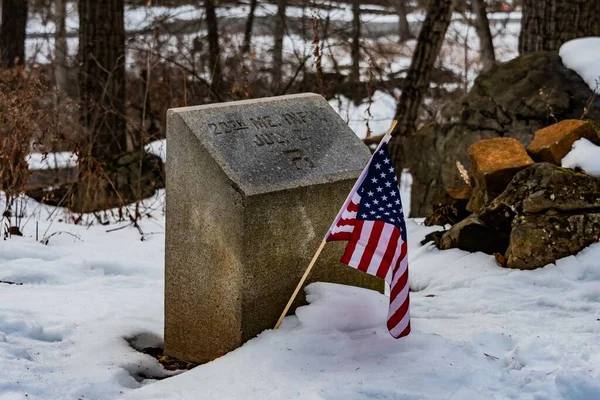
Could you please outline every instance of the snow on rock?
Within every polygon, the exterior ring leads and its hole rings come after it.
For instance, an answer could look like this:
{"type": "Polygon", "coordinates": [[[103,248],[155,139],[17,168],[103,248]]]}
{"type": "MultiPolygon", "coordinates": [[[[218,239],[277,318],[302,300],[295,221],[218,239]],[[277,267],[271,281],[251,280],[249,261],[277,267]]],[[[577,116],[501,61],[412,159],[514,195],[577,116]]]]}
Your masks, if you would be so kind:
{"type": "Polygon", "coordinates": [[[568,68],[574,70],[589,86],[595,92],[600,94],[600,37],[588,37],[571,40],[565,43],[560,48],[559,53],[564,65],[568,68]]]}
{"type": "Polygon", "coordinates": [[[576,168],[580,168],[588,174],[600,178],[600,147],[586,139],[582,138],[574,143],[571,150],[562,160],[562,167],[574,169],[576,168]]]}

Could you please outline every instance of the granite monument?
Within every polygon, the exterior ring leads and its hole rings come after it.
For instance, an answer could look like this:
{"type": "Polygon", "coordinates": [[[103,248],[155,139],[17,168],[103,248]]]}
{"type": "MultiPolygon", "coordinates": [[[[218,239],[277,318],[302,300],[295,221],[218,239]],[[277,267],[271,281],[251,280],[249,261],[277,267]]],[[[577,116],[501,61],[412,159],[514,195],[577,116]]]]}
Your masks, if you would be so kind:
{"type": "MultiPolygon", "coordinates": [[[[165,308],[165,354],[178,359],[199,363],[208,362],[238,347],[264,330],[273,327],[327,230],[370,156],[369,151],[321,96],[313,93],[173,109],[168,111],[167,130],[167,166],[165,308]]],[[[382,290],[384,282],[339,263],[344,243],[331,243],[326,246],[308,281],[328,281],[382,290]]],[[[306,300],[300,295],[290,312],[306,300]]]]}

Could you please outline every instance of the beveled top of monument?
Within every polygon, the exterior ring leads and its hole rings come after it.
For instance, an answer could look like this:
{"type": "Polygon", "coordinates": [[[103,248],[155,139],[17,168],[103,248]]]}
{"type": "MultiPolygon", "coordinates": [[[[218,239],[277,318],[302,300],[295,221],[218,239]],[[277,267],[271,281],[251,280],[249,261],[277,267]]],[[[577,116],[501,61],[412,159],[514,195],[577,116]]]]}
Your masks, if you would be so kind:
{"type": "MultiPolygon", "coordinates": [[[[180,117],[234,184],[247,196],[346,179],[357,178],[370,156],[369,150],[331,107],[323,97],[316,94],[301,94],[172,109],[168,112],[168,119],[180,117]]],[[[169,136],[178,132],[168,132],[169,136]]]]}

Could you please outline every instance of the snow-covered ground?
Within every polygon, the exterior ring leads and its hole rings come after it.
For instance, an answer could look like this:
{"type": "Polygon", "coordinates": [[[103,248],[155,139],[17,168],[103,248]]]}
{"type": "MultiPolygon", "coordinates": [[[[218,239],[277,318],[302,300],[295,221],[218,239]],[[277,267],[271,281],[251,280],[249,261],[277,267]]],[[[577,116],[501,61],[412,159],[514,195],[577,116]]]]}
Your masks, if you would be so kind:
{"type": "Polygon", "coordinates": [[[431,230],[412,219],[408,224],[412,323],[414,332],[406,339],[393,340],[385,328],[388,297],[371,291],[323,283],[308,286],[310,304],[286,319],[279,331],[267,330],[239,349],[215,361],[162,381],[145,378],[170,376],[153,358],[132,348],[127,340],[137,336],[137,348],[161,343],[163,319],[164,192],[145,202],[147,216],[141,221],[139,230],[125,222],[108,225],[75,225],[64,223],[69,215],[29,200],[24,207],[24,237],[12,237],[0,243],[0,279],[23,285],[0,284],[0,400],[51,399],[353,399],[550,399],[589,400],[600,398],[600,244],[593,245],[579,254],[536,271],[515,271],[499,267],[491,256],[454,250],[442,252],[418,242],[431,230]]]}
{"type": "Polygon", "coordinates": [[[380,135],[385,133],[391,125],[396,113],[396,98],[389,94],[379,90],[375,91],[371,99],[366,99],[358,105],[354,104],[351,100],[342,95],[340,95],[330,100],[329,103],[356,134],[362,138],[366,137],[367,131],[374,135],[380,135]]]}
{"type": "MultiPolygon", "coordinates": [[[[155,218],[146,218],[141,223],[144,241],[138,230],[129,228],[106,232],[127,224],[85,226],[64,223],[68,215],[29,200],[23,208],[24,237],[12,237],[0,243],[0,281],[22,283],[22,285],[0,284],[0,399],[116,399],[120,393],[139,386],[133,376],[142,364],[147,365],[151,376],[158,366],[149,364],[146,356],[132,349],[124,338],[148,331],[159,333],[162,329],[164,219],[161,207],[157,206],[155,218]],[[35,242],[36,232],[40,242],[35,242]]],[[[148,205],[160,203],[164,193],[158,193],[156,198],[147,200],[148,205]]]]}

